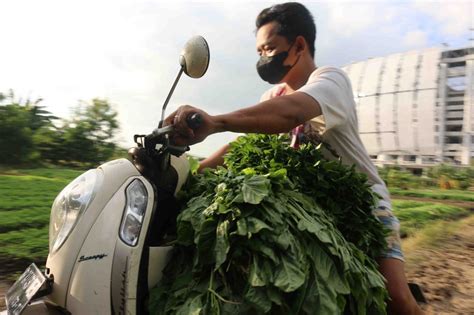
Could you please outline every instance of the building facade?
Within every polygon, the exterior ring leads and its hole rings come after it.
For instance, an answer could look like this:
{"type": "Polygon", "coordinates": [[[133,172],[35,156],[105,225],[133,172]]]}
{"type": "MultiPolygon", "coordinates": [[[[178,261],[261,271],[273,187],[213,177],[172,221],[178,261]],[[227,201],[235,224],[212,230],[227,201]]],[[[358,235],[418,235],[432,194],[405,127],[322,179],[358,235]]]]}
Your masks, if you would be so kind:
{"type": "Polygon", "coordinates": [[[420,51],[410,51],[353,63],[343,68],[351,79],[357,110],[360,136],[373,160],[378,164],[400,164],[420,166],[443,162],[462,164],[469,164],[474,155],[474,48],[450,50],[438,48],[433,48],[420,51]]]}

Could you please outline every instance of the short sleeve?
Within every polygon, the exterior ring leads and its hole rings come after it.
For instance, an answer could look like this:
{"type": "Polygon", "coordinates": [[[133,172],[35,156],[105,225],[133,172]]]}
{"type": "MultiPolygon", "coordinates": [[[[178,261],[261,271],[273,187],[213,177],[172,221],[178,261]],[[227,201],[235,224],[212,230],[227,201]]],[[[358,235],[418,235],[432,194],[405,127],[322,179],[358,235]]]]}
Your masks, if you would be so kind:
{"type": "Polygon", "coordinates": [[[287,90],[285,82],[274,86],[268,90],[261,96],[260,101],[261,102],[269,100],[275,97],[281,96],[286,94],[287,90]]]}
{"type": "Polygon", "coordinates": [[[266,91],[265,91],[262,95],[260,99],[260,102],[263,102],[269,100],[271,98],[271,94],[270,92],[272,91],[268,90],[266,91]]]}
{"type": "Polygon", "coordinates": [[[307,83],[297,91],[302,92],[314,98],[319,104],[321,108],[325,123],[325,129],[328,130],[344,124],[346,123],[351,113],[351,110],[356,110],[350,107],[354,101],[350,95],[352,94],[351,88],[349,80],[343,71],[337,68],[331,67],[325,67],[317,70],[311,75],[307,83]]]}

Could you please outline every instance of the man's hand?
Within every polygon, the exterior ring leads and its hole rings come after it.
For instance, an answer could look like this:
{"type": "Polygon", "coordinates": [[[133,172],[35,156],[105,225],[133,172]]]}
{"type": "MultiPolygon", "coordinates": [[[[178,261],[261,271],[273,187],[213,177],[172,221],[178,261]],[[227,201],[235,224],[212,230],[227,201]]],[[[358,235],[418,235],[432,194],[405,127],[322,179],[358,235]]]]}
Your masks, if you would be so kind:
{"type": "Polygon", "coordinates": [[[209,135],[217,131],[216,126],[213,120],[213,117],[201,110],[188,105],[181,106],[174,112],[167,117],[164,122],[164,126],[170,125],[174,125],[174,131],[171,138],[173,144],[181,146],[190,145],[201,142],[209,135]],[[194,130],[189,127],[186,119],[195,113],[199,113],[202,118],[202,123],[200,127],[194,130]]]}

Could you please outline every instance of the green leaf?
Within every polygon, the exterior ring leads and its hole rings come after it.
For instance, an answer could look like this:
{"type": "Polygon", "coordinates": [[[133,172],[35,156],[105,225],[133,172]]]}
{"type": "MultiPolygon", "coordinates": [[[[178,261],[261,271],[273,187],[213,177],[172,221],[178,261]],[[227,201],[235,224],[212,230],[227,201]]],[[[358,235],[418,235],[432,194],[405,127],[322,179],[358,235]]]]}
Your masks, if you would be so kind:
{"type": "Polygon", "coordinates": [[[302,231],[307,231],[315,235],[321,241],[325,243],[331,243],[331,239],[328,232],[324,226],[312,218],[310,219],[303,217],[298,223],[298,229],[302,231]]]}
{"type": "Polygon", "coordinates": [[[215,265],[214,269],[216,270],[226,261],[227,255],[230,249],[229,244],[228,236],[229,222],[228,220],[224,220],[217,225],[216,235],[215,256],[215,265]]]}
{"type": "Polygon", "coordinates": [[[197,240],[195,240],[196,245],[198,252],[198,262],[206,264],[212,263],[213,257],[213,250],[215,245],[216,239],[215,240],[217,223],[215,219],[211,218],[207,218],[209,219],[204,220],[201,226],[201,229],[197,235],[197,240]]]}
{"type": "Polygon", "coordinates": [[[249,232],[248,231],[247,220],[244,218],[243,218],[237,221],[237,229],[236,233],[239,235],[243,236],[247,236],[249,232]]]}
{"type": "Polygon", "coordinates": [[[280,246],[282,250],[287,250],[290,245],[291,239],[291,235],[287,232],[289,231],[286,231],[276,236],[276,244],[280,246]]]}
{"type": "Polygon", "coordinates": [[[177,310],[176,315],[200,315],[202,310],[203,310],[203,307],[200,294],[192,299],[187,300],[185,304],[177,310]]]}
{"type": "Polygon", "coordinates": [[[255,169],[251,168],[245,168],[247,169],[243,169],[242,172],[243,174],[248,175],[255,175],[256,173],[255,169]]]}
{"type": "Polygon", "coordinates": [[[260,240],[256,239],[251,243],[249,247],[253,249],[257,252],[259,251],[265,257],[270,259],[275,264],[279,262],[279,261],[278,257],[273,248],[272,248],[268,246],[260,240]]]}
{"type": "Polygon", "coordinates": [[[244,202],[252,204],[259,204],[269,193],[269,187],[270,189],[269,181],[266,177],[259,175],[254,176],[246,178],[243,183],[242,188],[243,198],[244,202]]]}
{"type": "Polygon", "coordinates": [[[269,177],[274,180],[281,180],[286,178],[287,176],[287,170],[285,168],[281,168],[269,173],[269,177]]]}
{"type": "Polygon", "coordinates": [[[182,222],[182,224],[179,224],[177,228],[177,239],[178,243],[184,246],[188,246],[193,244],[194,236],[194,231],[192,225],[188,222],[182,222]]]}
{"type": "Polygon", "coordinates": [[[188,163],[189,161],[190,171],[192,175],[193,175],[197,174],[199,167],[199,160],[193,157],[194,156],[187,155],[188,163]]]}
{"type": "Polygon", "coordinates": [[[247,231],[250,233],[254,234],[258,233],[262,230],[266,229],[267,230],[273,230],[271,227],[261,220],[255,217],[248,217],[247,220],[247,231]]]}
{"type": "Polygon", "coordinates": [[[271,308],[272,304],[270,298],[269,300],[267,296],[264,288],[259,288],[249,287],[245,295],[245,301],[249,303],[256,308],[259,312],[264,314],[269,312],[271,308]]]}
{"type": "Polygon", "coordinates": [[[299,262],[295,261],[293,257],[283,256],[281,261],[281,265],[276,270],[274,285],[279,288],[285,292],[292,292],[302,286],[305,280],[305,274],[298,265],[299,265],[299,262]]]}
{"type": "Polygon", "coordinates": [[[267,292],[267,296],[271,302],[275,304],[280,306],[283,305],[284,298],[282,293],[276,288],[272,286],[268,286],[267,289],[266,294],[267,292]]]}
{"type": "Polygon", "coordinates": [[[326,283],[331,283],[332,289],[338,293],[343,294],[348,294],[351,292],[346,280],[343,277],[343,273],[338,270],[336,265],[329,255],[325,253],[323,249],[318,246],[314,246],[312,255],[315,268],[316,272],[321,279],[326,283]]]}
{"type": "Polygon", "coordinates": [[[317,314],[326,315],[332,315],[343,314],[344,309],[339,309],[338,299],[336,293],[333,289],[330,284],[324,281],[319,280],[317,281],[318,285],[318,291],[319,293],[318,298],[318,302],[317,314]]]}
{"type": "Polygon", "coordinates": [[[259,287],[267,285],[274,280],[272,278],[273,271],[269,262],[263,259],[258,256],[254,256],[252,265],[251,263],[249,278],[249,284],[254,287],[259,287]]]}

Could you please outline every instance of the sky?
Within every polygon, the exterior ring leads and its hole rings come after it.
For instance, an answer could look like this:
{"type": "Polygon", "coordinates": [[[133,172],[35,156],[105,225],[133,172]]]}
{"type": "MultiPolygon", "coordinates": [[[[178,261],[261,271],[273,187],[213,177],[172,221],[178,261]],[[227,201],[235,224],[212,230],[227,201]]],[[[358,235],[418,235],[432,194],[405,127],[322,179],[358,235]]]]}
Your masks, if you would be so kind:
{"type": "MultiPolygon", "coordinates": [[[[58,117],[68,118],[79,101],[89,101],[96,97],[108,99],[118,113],[120,131],[116,140],[124,147],[133,147],[133,135],[149,133],[158,124],[163,103],[179,70],[178,58],[183,46],[191,36],[200,35],[205,37],[210,47],[211,59],[207,73],[200,79],[182,77],[168,106],[167,114],[184,104],[195,105],[212,115],[225,113],[256,104],[264,91],[271,86],[259,79],[255,66],[258,59],[255,46],[255,18],[261,10],[279,2],[259,1],[210,1],[102,0],[0,0],[0,93],[13,89],[18,98],[44,99],[41,104],[58,117]]],[[[474,36],[470,30],[474,25],[474,1],[334,1],[301,1],[313,14],[317,27],[316,52],[316,65],[342,66],[369,58],[417,49],[446,45],[450,48],[466,47],[472,44],[468,39],[474,36]]],[[[237,136],[230,133],[214,134],[191,148],[191,153],[205,157],[237,136]]]]}

